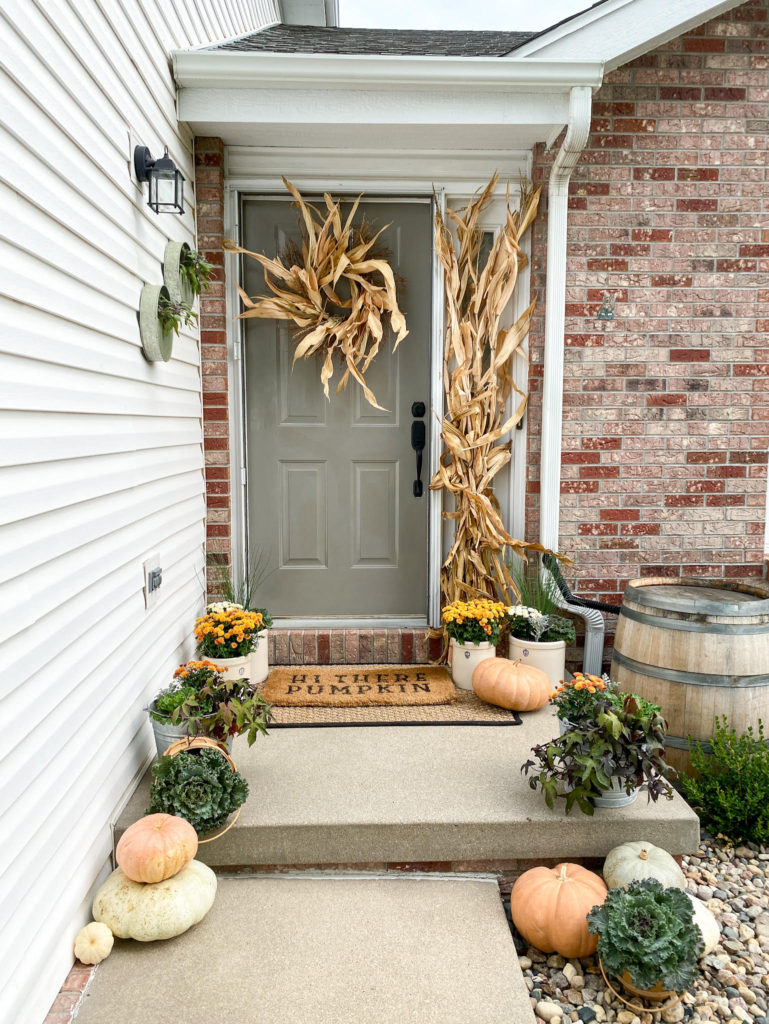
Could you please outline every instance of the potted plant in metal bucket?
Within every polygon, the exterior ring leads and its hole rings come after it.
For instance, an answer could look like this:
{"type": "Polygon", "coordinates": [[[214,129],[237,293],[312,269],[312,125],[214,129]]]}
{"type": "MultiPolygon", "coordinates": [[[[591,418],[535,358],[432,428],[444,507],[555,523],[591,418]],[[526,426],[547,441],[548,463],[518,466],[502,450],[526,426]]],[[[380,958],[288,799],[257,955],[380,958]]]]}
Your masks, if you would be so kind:
{"type": "Polygon", "coordinates": [[[595,695],[591,705],[592,716],[571,723],[560,736],[531,749],[536,758],[526,762],[521,769],[526,774],[533,773],[529,779],[531,789],[541,787],[548,806],[553,809],[557,796],[565,796],[567,815],[576,804],[583,813],[593,815],[595,807],[617,808],[628,805],[636,799],[640,787],[645,786],[649,800],[655,801],[662,796],[672,800],[673,790],[669,780],[674,771],[663,759],[666,724],[659,708],[630,694],[617,695],[608,690],[595,695]]]}
{"type": "Polygon", "coordinates": [[[467,602],[455,601],[443,608],[442,619],[446,632],[450,638],[449,660],[453,682],[460,688],[471,690],[473,671],[481,660],[496,657],[496,646],[499,641],[501,624],[505,616],[505,608],[503,604],[486,599],[478,599],[467,602]]]}
{"type": "Polygon", "coordinates": [[[617,692],[617,686],[607,676],[603,677],[577,672],[569,681],[561,680],[550,698],[550,703],[554,707],[561,735],[580,723],[586,721],[594,721],[596,717],[596,705],[607,699],[618,706],[622,705],[622,695],[617,692]]]}
{"type": "MultiPolygon", "coordinates": [[[[604,978],[613,991],[608,975],[619,979],[625,989],[632,995],[658,1003],[667,999],[667,1006],[654,1007],[657,1013],[680,1002],[680,995],[694,983],[698,972],[698,958],[704,950],[702,936],[695,922],[693,905],[685,891],[675,887],[665,888],[657,878],[631,882],[627,887],[611,889],[602,905],[594,907],[587,916],[589,931],[599,935],[597,950],[604,978]]],[[[618,998],[638,1012],[649,1012],[643,1007],[629,1002],[616,992],[618,998]]]]}
{"type": "Polygon", "coordinates": [[[177,668],[171,685],[158,693],[147,708],[155,736],[158,754],[162,755],[174,741],[187,736],[205,736],[231,748],[233,737],[245,732],[250,746],[254,743],[258,732],[265,734],[272,717],[270,706],[253,688],[248,680],[224,678],[211,661],[190,661],[177,668]]]}

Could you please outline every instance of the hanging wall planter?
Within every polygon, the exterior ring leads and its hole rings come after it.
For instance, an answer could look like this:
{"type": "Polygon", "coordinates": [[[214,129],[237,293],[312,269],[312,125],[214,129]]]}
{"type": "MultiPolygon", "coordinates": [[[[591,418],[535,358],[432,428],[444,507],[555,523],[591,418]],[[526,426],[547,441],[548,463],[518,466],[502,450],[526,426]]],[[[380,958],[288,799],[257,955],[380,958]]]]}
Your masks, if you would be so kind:
{"type": "Polygon", "coordinates": [[[188,244],[184,242],[168,242],[165,248],[163,269],[165,286],[172,302],[180,301],[191,306],[195,298],[195,293],[192,287],[182,272],[182,264],[191,251],[188,244]]]}
{"type": "Polygon", "coordinates": [[[161,298],[170,299],[168,289],[163,285],[144,285],[140,299],[139,320],[142,345],[145,356],[151,362],[162,361],[167,362],[171,356],[173,345],[173,329],[164,329],[159,317],[159,305],[161,298]]]}

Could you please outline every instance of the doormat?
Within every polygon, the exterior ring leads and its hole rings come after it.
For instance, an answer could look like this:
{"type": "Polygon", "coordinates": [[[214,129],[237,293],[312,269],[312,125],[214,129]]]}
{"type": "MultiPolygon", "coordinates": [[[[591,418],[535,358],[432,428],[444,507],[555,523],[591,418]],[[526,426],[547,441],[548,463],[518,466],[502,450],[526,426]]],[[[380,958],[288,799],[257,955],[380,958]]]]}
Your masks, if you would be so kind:
{"type": "Polygon", "coordinates": [[[355,727],[398,726],[465,726],[490,727],[523,725],[522,719],[518,712],[487,704],[470,691],[457,689],[457,701],[450,704],[411,706],[361,706],[339,707],[273,706],[273,719],[269,729],[355,727]]]}
{"type": "Polygon", "coordinates": [[[337,666],[304,666],[274,667],[262,689],[262,695],[268,702],[277,706],[336,707],[441,705],[454,703],[459,696],[448,671],[444,667],[411,665],[337,666]]]}

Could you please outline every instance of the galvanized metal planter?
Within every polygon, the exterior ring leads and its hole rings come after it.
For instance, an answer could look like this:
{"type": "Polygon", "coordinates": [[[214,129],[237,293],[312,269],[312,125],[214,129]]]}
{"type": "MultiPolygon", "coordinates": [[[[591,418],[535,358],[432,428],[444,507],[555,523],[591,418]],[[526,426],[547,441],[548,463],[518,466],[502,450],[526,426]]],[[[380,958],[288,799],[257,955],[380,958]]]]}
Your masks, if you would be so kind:
{"type": "Polygon", "coordinates": [[[140,298],[139,319],[140,332],[143,350],[146,357],[151,362],[162,361],[167,362],[171,357],[173,345],[173,330],[164,331],[158,316],[158,308],[161,297],[168,299],[169,293],[165,285],[144,285],[140,298]]]}
{"type": "Polygon", "coordinates": [[[190,251],[189,245],[184,242],[168,242],[165,248],[163,268],[165,286],[168,291],[171,301],[176,302],[181,301],[191,307],[196,297],[194,292],[182,274],[181,270],[182,262],[190,251]]]}

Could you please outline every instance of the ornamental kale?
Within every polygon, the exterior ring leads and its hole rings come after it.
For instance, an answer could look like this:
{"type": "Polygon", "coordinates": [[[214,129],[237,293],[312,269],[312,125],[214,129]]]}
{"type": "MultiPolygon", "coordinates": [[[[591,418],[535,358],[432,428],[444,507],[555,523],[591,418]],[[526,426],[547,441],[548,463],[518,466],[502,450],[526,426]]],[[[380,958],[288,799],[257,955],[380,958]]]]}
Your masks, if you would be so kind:
{"type": "Polygon", "coordinates": [[[607,972],[619,977],[627,971],[634,985],[642,989],[652,989],[660,982],[665,989],[681,992],[690,987],[697,977],[698,967],[697,961],[704,949],[701,934],[693,919],[693,905],[684,891],[677,888],[664,888],[658,880],[652,878],[630,883],[628,887],[611,889],[603,905],[594,907],[587,916],[589,931],[599,934],[598,953],[607,972]]]}
{"type": "Polygon", "coordinates": [[[175,756],[161,756],[152,769],[153,779],[150,794],[150,805],[146,813],[166,813],[182,817],[189,821],[200,835],[220,827],[229,815],[244,803],[248,795],[248,783],[238,772],[233,771],[224,756],[216,749],[209,748],[196,751],[183,751],[175,756]]]}

